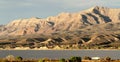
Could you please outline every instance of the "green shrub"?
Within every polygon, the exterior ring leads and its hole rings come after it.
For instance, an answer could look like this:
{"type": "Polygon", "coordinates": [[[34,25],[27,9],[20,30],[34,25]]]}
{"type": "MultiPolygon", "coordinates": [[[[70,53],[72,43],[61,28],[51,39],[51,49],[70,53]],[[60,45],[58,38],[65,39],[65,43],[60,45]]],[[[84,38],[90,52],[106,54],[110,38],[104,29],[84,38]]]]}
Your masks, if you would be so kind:
{"type": "Polygon", "coordinates": [[[81,57],[72,57],[68,60],[70,60],[70,62],[81,62],[81,57]]]}
{"type": "Polygon", "coordinates": [[[111,61],[111,58],[109,57],[105,57],[106,62],[107,61],[111,61]]]}
{"type": "Polygon", "coordinates": [[[65,62],[67,61],[63,58],[58,61],[60,62],[65,62]]]}
{"type": "Polygon", "coordinates": [[[17,61],[22,61],[24,59],[20,56],[19,56],[17,57],[16,58],[17,61]]]}

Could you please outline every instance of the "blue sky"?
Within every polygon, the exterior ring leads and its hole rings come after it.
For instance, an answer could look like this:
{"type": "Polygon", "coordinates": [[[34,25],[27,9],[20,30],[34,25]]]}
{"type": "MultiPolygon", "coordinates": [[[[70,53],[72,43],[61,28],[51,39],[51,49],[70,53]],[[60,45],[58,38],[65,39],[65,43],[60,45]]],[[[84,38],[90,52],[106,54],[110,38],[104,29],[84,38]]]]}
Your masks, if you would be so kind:
{"type": "Polygon", "coordinates": [[[49,16],[54,16],[62,12],[79,12],[79,11],[87,9],[94,6],[103,6],[113,8],[120,8],[120,0],[0,0],[0,24],[6,24],[13,20],[23,18],[37,17],[41,18],[45,18],[49,16]]]}

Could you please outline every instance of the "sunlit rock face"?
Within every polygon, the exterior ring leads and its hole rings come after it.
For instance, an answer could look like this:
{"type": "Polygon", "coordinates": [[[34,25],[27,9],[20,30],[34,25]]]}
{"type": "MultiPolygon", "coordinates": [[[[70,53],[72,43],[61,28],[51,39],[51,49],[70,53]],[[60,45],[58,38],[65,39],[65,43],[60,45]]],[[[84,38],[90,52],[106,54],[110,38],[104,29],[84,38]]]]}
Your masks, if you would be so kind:
{"type": "Polygon", "coordinates": [[[101,7],[95,6],[97,7],[93,7],[89,9],[75,13],[64,13],[64,12],[59,14],[56,16],[51,16],[44,19],[39,18],[35,17],[30,18],[26,19],[21,19],[15,20],[11,22],[4,26],[1,26],[0,29],[0,35],[20,35],[35,34],[48,34],[53,33],[59,31],[75,31],[79,29],[84,28],[84,26],[89,26],[98,24],[102,24],[111,22],[112,23],[116,23],[120,21],[120,9],[115,9],[111,8],[101,7]]]}

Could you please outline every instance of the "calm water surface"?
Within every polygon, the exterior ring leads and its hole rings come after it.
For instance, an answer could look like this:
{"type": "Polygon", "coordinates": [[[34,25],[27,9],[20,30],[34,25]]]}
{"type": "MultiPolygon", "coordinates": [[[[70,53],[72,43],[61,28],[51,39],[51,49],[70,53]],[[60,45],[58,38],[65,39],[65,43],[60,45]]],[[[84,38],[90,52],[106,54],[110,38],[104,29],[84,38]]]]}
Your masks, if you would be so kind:
{"type": "Polygon", "coordinates": [[[7,55],[22,56],[24,58],[51,58],[55,59],[62,58],[68,58],[72,56],[78,56],[85,57],[83,56],[97,57],[104,57],[108,56],[114,59],[120,59],[120,50],[0,50],[0,58],[3,58],[7,56],[7,55]]]}

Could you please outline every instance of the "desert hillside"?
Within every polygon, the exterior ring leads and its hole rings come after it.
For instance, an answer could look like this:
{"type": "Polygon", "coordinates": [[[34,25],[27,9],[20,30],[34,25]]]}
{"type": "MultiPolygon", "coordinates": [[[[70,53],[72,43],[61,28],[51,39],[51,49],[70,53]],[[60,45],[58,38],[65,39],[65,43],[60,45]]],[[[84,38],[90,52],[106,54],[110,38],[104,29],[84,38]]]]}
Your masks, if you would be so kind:
{"type": "Polygon", "coordinates": [[[120,42],[120,9],[118,8],[109,8],[96,6],[96,7],[89,8],[89,9],[74,13],[61,13],[56,16],[51,16],[44,19],[36,17],[25,19],[21,19],[15,20],[11,22],[6,25],[1,25],[0,28],[0,43],[1,47],[7,47],[3,45],[9,45],[13,47],[18,46],[26,46],[39,47],[43,46],[52,47],[58,46],[61,48],[65,48],[69,47],[74,48],[79,48],[83,47],[84,48],[86,46],[90,48],[95,48],[92,46],[103,47],[108,47],[119,48],[120,42]],[[10,45],[13,44],[14,46],[10,45]]]}

